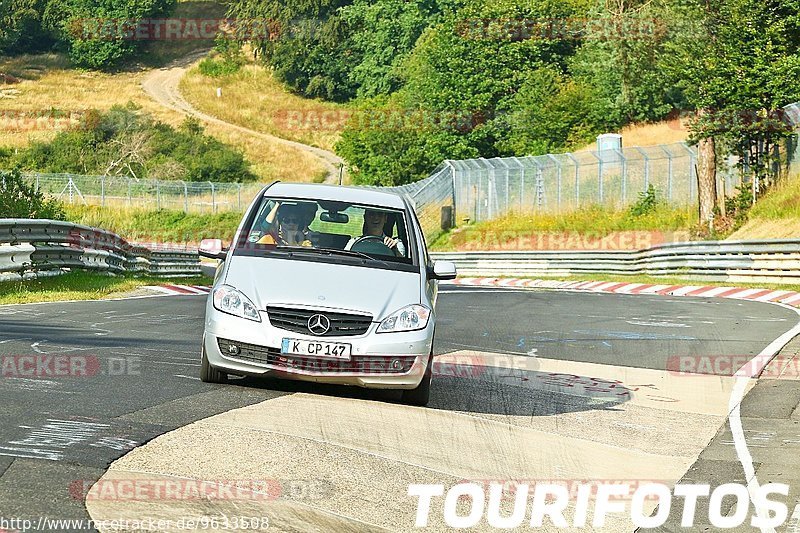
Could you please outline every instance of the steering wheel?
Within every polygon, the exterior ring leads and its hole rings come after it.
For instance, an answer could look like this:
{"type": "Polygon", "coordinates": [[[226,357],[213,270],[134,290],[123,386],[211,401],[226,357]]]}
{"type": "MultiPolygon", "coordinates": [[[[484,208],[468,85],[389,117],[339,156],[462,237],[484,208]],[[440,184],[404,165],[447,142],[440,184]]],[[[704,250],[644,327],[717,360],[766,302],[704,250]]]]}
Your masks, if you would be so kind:
{"type": "Polygon", "coordinates": [[[380,236],[368,235],[357,238],[350,248],[351,250],[369,254],[384,255],[395,255],[395,252],[384,243],[384,237],[380,236]]]}

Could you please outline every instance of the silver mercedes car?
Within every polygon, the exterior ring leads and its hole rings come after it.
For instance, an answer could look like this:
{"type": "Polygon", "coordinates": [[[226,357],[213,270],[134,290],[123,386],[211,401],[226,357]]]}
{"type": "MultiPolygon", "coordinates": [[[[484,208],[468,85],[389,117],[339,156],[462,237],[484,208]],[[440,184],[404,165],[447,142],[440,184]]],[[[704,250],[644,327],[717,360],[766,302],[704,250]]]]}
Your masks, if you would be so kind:
{"type": "Polygon", "coordinates": [[[453,263],[430,261],[420,223],[408,199],[393,193],[357,188],[322,185],[273,183],[262,190],[249,207],[229,248],[216,238],[201,242],[200,256],[221,260],[207,304],[201,361],[201,380],[214,383],[225,382],[229,374],[277,377],[316,382],[402,390],[403,401],[415,405],[427,405],[430,392],[438,280],[453,279],[457,275],[453,263]]]}

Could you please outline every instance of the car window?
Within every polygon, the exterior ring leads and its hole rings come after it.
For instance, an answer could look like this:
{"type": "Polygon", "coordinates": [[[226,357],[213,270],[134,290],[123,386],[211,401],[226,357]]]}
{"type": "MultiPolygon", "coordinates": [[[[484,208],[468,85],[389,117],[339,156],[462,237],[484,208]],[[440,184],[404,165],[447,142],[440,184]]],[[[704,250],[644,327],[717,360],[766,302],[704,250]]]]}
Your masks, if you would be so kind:
{"type": "Polygon", "coordinates": [[[417,265],[415,250],[409,236],[408,215],[404,210],[372,205],[318,200],[264,197],[243,234],[245,240],[238,247],[247,249],[248,255],[268,254],[292,248],[306,248],[309,254],[297,254],[290,257],[305,260],[315,260],[306,256],[316,251],[339,252],[326,255],[317,254],[316,260],[328,261],[333,257],[344,263],[352,263],[353,258],[363,257],[391,265],[417,265]]]}

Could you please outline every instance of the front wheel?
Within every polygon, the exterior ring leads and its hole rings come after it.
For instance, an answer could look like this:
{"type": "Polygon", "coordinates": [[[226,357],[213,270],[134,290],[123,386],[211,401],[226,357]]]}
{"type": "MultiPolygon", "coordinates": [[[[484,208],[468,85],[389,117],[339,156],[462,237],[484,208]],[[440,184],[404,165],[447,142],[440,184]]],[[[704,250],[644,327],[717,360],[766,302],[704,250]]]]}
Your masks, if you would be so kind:
{"type": "Polygon", "coordinates": [[[422,380],[416,388],[408,390],[404,390],[402,393],[402,401],[406,404],[425,407],[428,403],[430,398],[430,391],[432,379],[432,370],[433,358],[431,357],[430,359],[422,380]]]}
{"type": "Polygon", "coordinates": [[[227,383],[228,374],[211,366],[208,360],[204,345],[202,351],[201,365],[200,378],[202,382],[222,384],[222,383],[227,383]]]}

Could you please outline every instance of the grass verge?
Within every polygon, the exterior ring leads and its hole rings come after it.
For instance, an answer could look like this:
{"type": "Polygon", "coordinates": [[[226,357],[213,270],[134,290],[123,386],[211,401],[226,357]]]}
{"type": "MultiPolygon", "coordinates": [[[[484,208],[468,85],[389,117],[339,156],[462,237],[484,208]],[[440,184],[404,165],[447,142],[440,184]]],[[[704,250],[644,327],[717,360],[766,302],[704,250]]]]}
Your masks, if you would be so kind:
{"type": "Polygon", "coordinates": [[[796,174],[777,184],[762,197],[750,210],[747,215],[747,222],[727,238],[735,240],[756,239],[796,238],[800,233],[800,175],[796,174]]]}
{"type": "MultiPolygon", "coordinates": [[[[537,233],[559,233],[572,232],[593,238],[601,238],[616,232],[645,231],[663,234],[671,232],[689,232],[696,222],[695,210],[690,208],[675,208],[659,204],[654,210],[646,214],[635,216],[627,210],[615,210],[598,206],[588,206],[572,212],[560,213],[511,213],[501,218],[460,227],[440,235],[430,246],[432,251],[454,251],[474,249],[490,250],[531,249],[542,249],[532,244],[526,247],[521,242],[519,235],[537,233]]],[[[653,235],[653,244],[660,242],[657,235],[653,235]]]]}
{"type": "Polygon", "coordinates": [[[89,272],[75,271],[59,276],[30,280],[0,282],[0,305],[73,300],[98,300],[129,295],[138,288],[148,285],[157,285],[165,283],[174,283],[196,285],[209,285],[212,279],[204,276],[179,278],[168,278],[120,276],[112,276],[89,272]]]}
{"type": "Polygon", "coordinates": [[[181,211],[133,209],[107,209],[95,206],[64,206],[68,221],[111,231],[131,242],[150,242],[195,244],[206,238],[220,238],[227,242],[231,241],[243,214],[236,212],[229,212],[210,214],[185,213],[181,211]]]}

